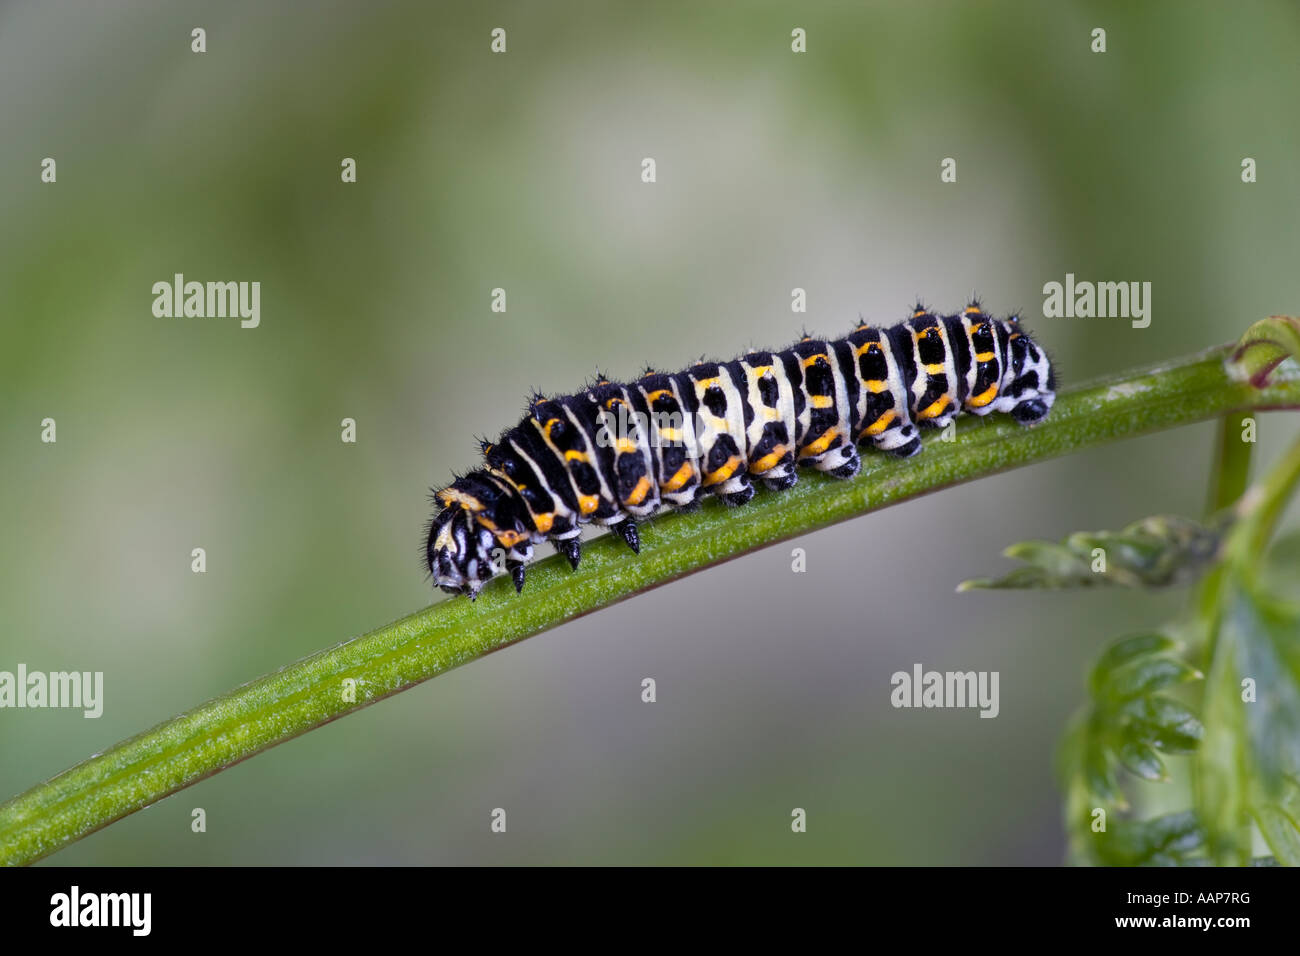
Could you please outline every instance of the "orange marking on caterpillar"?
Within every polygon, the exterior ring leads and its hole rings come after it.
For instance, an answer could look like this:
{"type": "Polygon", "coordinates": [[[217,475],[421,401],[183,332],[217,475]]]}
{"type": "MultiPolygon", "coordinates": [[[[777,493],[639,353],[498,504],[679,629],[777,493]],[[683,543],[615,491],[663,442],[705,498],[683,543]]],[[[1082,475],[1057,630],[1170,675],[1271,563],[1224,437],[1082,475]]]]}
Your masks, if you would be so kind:
{"type": "Polygon", "coordinates": [[[750,472],[756,474],[762,474],[770,470],[777,465],[785,454],[787,450],[785,446],[777,446],[773,451],[756,461],[751,463],[749,467],[750,472]]]}
{"type": "Polygon", "coordinates": [[[833,428],[827,430],[818,438],[807,446],[801,451],[799,456],[801,459],[818,455],[823,453],[828,450],[831,444],[838,435],[838,430],[833,428]]]}
{"type": "Polygon", "coordinates": [[[643,475],[638,480],[637,484],[624,500],[625,504],[636,506],[642,504],[650,490],[650,483],[647,477],[643,475]]]}
{"type": "Polygon", "coordinates": [[[676,492],[686,485],[694,475],[694,471],[691,464],[687,463],[682,465],[671,479],[666,483],[661,486],[662,491],[670,493],[676,492]]]}
{"type": "Polygon", "coordinates": [[[730,479],[740,465],[740,461],[739,457],[732,455],[725,464],[714,471],[705,475],[702,485],[706,487],[723,482],[730,479]]]}
{"type": "Polygon", "coordinates": [[[529,535],[525,532],[521,532],[513,530],[497,532],[495,536],[497,542],[507,549],[513,548],[520,543],[528,539],[529,535]]]}
{"type": "Polygon", "coordinates": [[[890,410],[885,412],[871,425],[864,429],[863,434],[870,436],[876,436],[884,432],[897,416],[895,411],[890,410]]]}
{"type": "Polygon", "coordinates": [[[468,511],[473,512],[483,511],[484,507],[476,497],[460,490],[451,488],[447,488],[438,493],[439,500],[447,507],[454,503],[460,505],[468,511]]]}
{"type": "Polygon", "coordinates": [[[941,396],[927,408],[918,413],[918,419],[932,419],[941,414],[947,407],[952,399],[946,394],[941,396]]]}
{"type": "Polygon", "coordinates": [[[997,395],[998,387],[997,382],[988,387],[984,392],[977,396],[973,396],[968,399],[967,404],[972,407],[980,408],[985,406],[992,402],[997,395]]]}

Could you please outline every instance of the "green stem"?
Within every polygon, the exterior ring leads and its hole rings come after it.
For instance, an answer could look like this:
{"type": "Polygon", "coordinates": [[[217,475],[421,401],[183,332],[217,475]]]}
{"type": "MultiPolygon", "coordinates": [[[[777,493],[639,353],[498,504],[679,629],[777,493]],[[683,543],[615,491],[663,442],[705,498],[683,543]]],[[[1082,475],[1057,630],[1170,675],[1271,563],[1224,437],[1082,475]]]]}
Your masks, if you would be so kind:
{"type": "Polygon", "coordinates": [[[1296,441],[1258,485],[1238,505],[1239,523],[1230,536],[1226,546],[1228,560],[1243,574],[1251,574],[1260,564],[1260,558],[1266,551],[1282,513],[1289,502],[1294,488],[1300,481],[1300,441],[1296,441]]]}
{"type": "Polygon", "coordinates": [[[1251,455],[1253,444],[1242,439],[1246,414],[1235,412],[1220,419],[1219,423],[1207,511],[1207,515],[1213,515],[1235,502],[1248,486],[1251,455]]]}
{"type": "Polygon", "coordinates": [[[759,494],[744,508],[729,510],[712,501],[693,514],[667,513],[644,527],[640,556],[630,555],[622,541],[606,536],[587,545],[580,571],[571,574],[558,555],[531,567],[525,594],[516,597],[505,578],[490,584],[476,601],[448,599],[376,631],[313,655],[146,731],[0,805],[0,863],[17,864],[38,860],[79,838],[252,755],[509,644],[721,561],[938,489],[1096,445],[1250,409],[1300,407],[1300,375],[1277,375],[1262,389],[1226,374],[1226,347],[1068,390],[1061,395],[1047,422],[1026,430],[1000,415],[997,420],[962,419],[954,443],[931,436],[921,456],[902,462],[880,454],[866,454],[861,475],[847,482],[807,474],[791,491],[759,494]]]}

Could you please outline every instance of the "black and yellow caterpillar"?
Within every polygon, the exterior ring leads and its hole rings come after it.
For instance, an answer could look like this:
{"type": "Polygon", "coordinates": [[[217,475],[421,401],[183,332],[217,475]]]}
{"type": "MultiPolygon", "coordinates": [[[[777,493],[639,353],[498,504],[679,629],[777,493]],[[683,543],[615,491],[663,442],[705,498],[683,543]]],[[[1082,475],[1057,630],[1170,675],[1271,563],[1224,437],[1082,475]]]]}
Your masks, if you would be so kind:
{"type": "Polygon", "coordinates": [[[1046,417],[1055,399],[1055,377],[1048,357],[1020,327],[1016,315],[999,321],[973,304],[957,315],[938,316],[918,305],[909,319],[886,329],[861,324],[845,338],[830,341],[807,338],[780,352],[756,351],[730,362],[701,362],[675,375],[649,371],[634,383],[620,384],[601,379],[578,394],[553,398],[534,395],[523,420],[493,443],[483,442],[484,467],[469,472],[433,495],[441,509],[428,525],[424,559],[436,585],[447,591],[474,595],[492,577],[509,572],[519,591],[536,541],[547,538],[578,567],[581,525],[591,522],[616,527],[634,552],[639,550],[637,522],[662,508],[691,507],[702,494],[714,494],[737,506],[754,496],[754,478],[777,490],[794,485],[799,464],[848,479],[861,468],[855,444],[863,442],[905,458],[921,450],[918,426],[944,427],[959,413],[1009,412],[1020,424],[1033,425],[1046,417]]]}

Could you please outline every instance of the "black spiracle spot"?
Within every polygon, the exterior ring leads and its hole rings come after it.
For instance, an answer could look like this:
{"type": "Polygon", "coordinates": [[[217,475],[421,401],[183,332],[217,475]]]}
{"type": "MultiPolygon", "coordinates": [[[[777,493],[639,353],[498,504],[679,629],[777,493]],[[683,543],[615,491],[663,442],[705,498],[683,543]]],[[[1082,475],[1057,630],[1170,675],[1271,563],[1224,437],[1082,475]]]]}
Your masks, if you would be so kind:
{"type": "Polygon", "coordinates": [[[818,356],[812,365],[807,368],[805,374],[805,381],[808,394],[813,395],[830,395],[834,388],[834,378],[830,367],[823,356],[818,356]]]}
{"type": "Polygon", "coordinates": [[[707,388],[704,393],[703,401],[710,413],[717,417],[725,417],[727,409],[727,398],[721,387],[714,385],[707,388]]]}
{"type": "Polygon", "coordinates": [[[946,358],[946,352],[943,341],[937,331],[931,331],[928,335],[918,340],[918,353],[922,362],[927,365],[944,363],[946,358]]]}

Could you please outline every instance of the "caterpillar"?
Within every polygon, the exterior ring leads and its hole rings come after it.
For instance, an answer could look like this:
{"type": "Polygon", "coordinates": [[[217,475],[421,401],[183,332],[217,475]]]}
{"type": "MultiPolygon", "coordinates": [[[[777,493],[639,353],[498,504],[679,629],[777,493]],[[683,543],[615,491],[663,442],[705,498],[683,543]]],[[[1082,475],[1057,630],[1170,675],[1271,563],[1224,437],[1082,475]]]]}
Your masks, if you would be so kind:
{"type": "Polygon", "coordinates": [[[919,427],[943,428],[961,411],[978,416],[1007,411],[1020,425],[1034,425],[1046,417],[1055,399],[1055,375],[1046,353],[1020,328],[1018,315],[996,320],[974,302],[957,315],[937,315],[918,304],[909,319],[886,328],[861,324],[843,339],[825,340],[806,337],[783,351],[754,351],[730,362],[702,361],[679,373],[647,372],[625,385],[600,378],[578,394],[550,398],[535,393],[521,422],[493,442],[481,441],[484,463],[431,496],[440,508],[426,526],[425,564],[436,586],[475,597],[487,580],[507,572],[520,592],[535,543],[548,538],[576,570],[579,563],[581,526],[591,522],[615,528],[634,552],[639,552],[638,522],[661,509],[695,507],[703,495],[717,495],[736,507],[750,501],[758,479],[771,489],[786,489],[797,482],[797,466],[808,466],[838,478],[854,477],[862,465],[856,445],[869,445],[905,459],[921,450],[919,427]]]}

